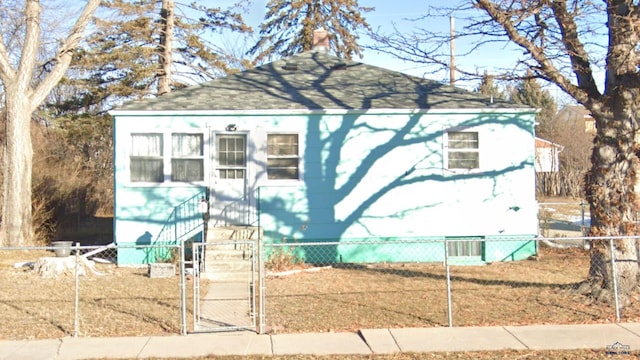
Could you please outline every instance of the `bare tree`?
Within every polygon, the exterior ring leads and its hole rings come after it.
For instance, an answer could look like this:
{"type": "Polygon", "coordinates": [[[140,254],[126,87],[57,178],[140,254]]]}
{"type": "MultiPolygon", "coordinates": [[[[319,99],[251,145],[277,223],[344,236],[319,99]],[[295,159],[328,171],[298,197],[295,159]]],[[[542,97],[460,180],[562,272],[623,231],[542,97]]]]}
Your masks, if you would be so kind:
{"type": "MultiPolygon", "coordinates": [[[[456,38],[469,37],[476,40],[464,55],[474,53],[479,47],[489,44],[500,44],[505,48],[515,48],[513,66],[509,69],[503,69],[502,79],[523,76],[528,69],[537,77],[555,85],[590,111],[595,120],[597,129],[591,160],[591,168],[586,177],[586,195],[591,207],[591,236],[612,236],[637,235],[637,228],[633,220],[638,207],[635,189],[639,147],[636,142],[640,76],[638,69],[638,26],[640,22],[640,5],[631,0],[607,0],[603,1],[575,0],[467,0],[452,8],[432,8],[424,19],[434,15],[447,16],[463,15],[464,31],[456,31],[456,38]],[[604,68],[604,83],[599,88],[597,72],[604,68]]],[[[616,265],[619,294],[623,303],[627,302],[639,283],[638,255],[635,240],[617,240],[612,254],[607,240],[592,241],[590,272],[580,290],[598,300],[611,301],[614,277],[610,263],[611,257],[621,259],[616,265]]],[[[440,33],[430,30],[429,21],[424,29],[413,34],[397,33],[379,37],[380,49],[409,60],[447,66],[448,33],[440,33]]],[[[455,68],[459,74],[478,77],[477,71],[455,68]]]]}
{"type": "Polygon", "coordinates": [[[0,77],[5,93],[4,105],[6,113],[6,124],[4,150],[4,184],[2,236],[0,243],[6,246],[26,245],[32,241],[33,231],[31,224],[32,213],[31,208],[31,188],[33,151],[30,132],[30,124],[33,113],[63,76],[70,64],[74,50],[78,46],[87,26],[101,1],[99,0],[88,0],[67,36],[58,46],[55,57],[49,62],[44,76],[36,72],[38,68],[37,59],[41,42],[41,6],[39,0],[25,0],[23,13],[24,21],[22,46],[14,61],[6,45],[5,33],[0,44],[0,77]]]}

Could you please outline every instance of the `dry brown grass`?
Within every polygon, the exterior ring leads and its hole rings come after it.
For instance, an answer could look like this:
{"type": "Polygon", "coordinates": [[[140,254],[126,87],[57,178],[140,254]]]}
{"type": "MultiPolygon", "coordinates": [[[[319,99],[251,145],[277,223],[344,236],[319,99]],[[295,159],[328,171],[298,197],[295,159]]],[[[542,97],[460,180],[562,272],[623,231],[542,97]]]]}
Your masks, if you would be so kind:
{"type": "MultiPolygon", "coordinates": [[[[446,279],[445,268],[440,264],[406,264],[400,265],[356,266],[329,269],[314,273],[301,273],[286,277],[267,279],[266,317],[268,328],[275,332],[352,331],[361,328],[448,326],[446,279]]],[[[605,304],[592,304],[587,297],[576,294],[572,289],[575,284],[585,279],[590,261],[585,251],[577,249],[560,250],[543,249],[537,260],[497,263],[481,266],[463,266],[451,268],[452,285],[453,321],[454,326],[603,323],[615,321],[615,308],[605,304]]],[[[622,321],[640,321],[640,305],[637,301],[622,311],[622,321]]]]}
{"type": "MultiPolygon", "coordinates": [[[[267,279],[266,317],[268,329],[276,333],[291,332],[352,331],[363,328],[448,326],[445,269],[441,264],[381,264],[368,266],[343,266],[267,279]]],[[[590,262],[585,251],[576,249],[567,250],[543,249],[538,259],[478,266],[451,267],[454,326],[603,323],[616,321],[613,306],[589,303],[589,299],[572,291],[572,286],[584,279],[590,262]]],[[[157,279],[149,279],[146,269],[119,268],[113,265],[98,265],[97,269],[105,276],[91,274],[80,277],[79,336],[127,336],[180,334],[180,294],[178,277],[157,279]]],[[[26,339],[57,338],[74,334],[74,277],[69,275],[54,279],[44,279],[28,268],[13,268],[14,263],[52,255],[46,252],[0,251],[0,339],[26,339]]],[[[640,321],[640,305],[636,301],[622,311],[622,321],[640,321]]],[[[191,280],[186,295],[191,296],[191,280]]]]}
{"type": "Polygon", "coordinates": [[[561,359],[568,360],[597,359],[613,359],[618,358],[625,359],[640,355],[636,350],[629,356],[624,356],[607,355],[604,350],[578,350],[556,351],[538,351],[528,350],[524,351],[508,350],[503,351],[467,352],[412,353],[405,353],[378,355],[341,355],[325,356],[303,355],[271,356],[219,356],[199,357],[192,360],[208,360],[212,359],[229,360],[239,360],[243,359],[256,360],[407,360],[422,359],[443,360],[447,359],[474,360],[512,359],[527,360],[561,359]]]}
{"type": "MultiPolygon", "coordinates": [[[[180,306],[179,277],[152,279],[148,277],[146,268],[119,268],[114,265],[96,264],[96,269],[105,275],[88,274],[79,278],[79,336],[95,337],[100,336],[127,336],[180,334],[180,306]]],[[[75,280],[73,274],[66,274],[53,279],[43,278],[28,267],[14,268],[14,263],[21,261],[31,261],[43,256],[53,256],[46,251],[2,251],[0,257],[0,339],[29,339],[56,338],[73,335],[75,320],[74,316],[75,280]]]]}

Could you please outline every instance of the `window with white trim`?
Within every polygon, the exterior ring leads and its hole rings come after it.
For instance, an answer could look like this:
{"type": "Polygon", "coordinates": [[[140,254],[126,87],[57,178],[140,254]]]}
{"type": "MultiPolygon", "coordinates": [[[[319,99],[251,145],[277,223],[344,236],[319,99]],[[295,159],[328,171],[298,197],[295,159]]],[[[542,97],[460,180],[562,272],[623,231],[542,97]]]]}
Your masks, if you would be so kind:
{"type": "Polygon", "coordinates": [[[269,180],[299,180],[299,141],[298,134],[273,134],[267,134],[267,176],[269,180]]]}
{"type": "Polygon", "coordinates": [[[172,141],[172,151],[171,166],[172,172],[171,177],[171,181],[178,182],[191,182],[204,180],[204,157],[203,134],[181,133],[171,133],[172,141]]]}
{"type": "Polygon", "coordinates": [[[129,162],[130,182],[162,183],[166,181],[175,182],[195,182],[204,181],[205,152],[204,145],[205,141],[203,133],[178,133],[160,132],[158,133],[131,133],[131,148],[129,162]]]}
{"type": "Polygon", "coordinates": [[[130,165],[130,178],[132,182],[163,182],[164,178],[163,140],[163,133],[148,133],[144,134],[138,133],[132,133],[131,138],[132,142],[131,146],[130,165]]]}
{"type": "Polygon", "coordinates": [[[479,136],[478,132],[470,131],[449,131],[447,134],[447,169],[477,169],[480,167],[479,148],[479,136]]]}

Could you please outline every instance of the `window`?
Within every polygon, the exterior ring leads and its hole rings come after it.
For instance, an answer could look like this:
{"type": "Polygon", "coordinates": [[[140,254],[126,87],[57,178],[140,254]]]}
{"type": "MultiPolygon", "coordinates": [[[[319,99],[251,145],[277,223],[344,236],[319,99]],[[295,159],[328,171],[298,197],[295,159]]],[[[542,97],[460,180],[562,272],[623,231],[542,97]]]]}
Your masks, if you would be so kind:
{"type": "Polygon", "coordinates": [[[130,174],[132,182],[163,182],[164,178],[163,155],[163,134],[131,134],[132,142],[130,160],[130,174]]]}
{"type": "Polygon", "coordinates": [[[448,153],[447,167],[450,169],[475,169],[479,168],[479,139],[478,132],[455,131],[447,132],[448,153]]]}
{"type": "Polygon", "coordinates": [[[484,237],[476,237],[472,236],[470,237],[446,237],[447,241],[447,252],[448,256],[475,256],[480,257],[483,253],[484,241],[484,237]]]}
{"type": "Polygon", "coordinates": [[[218,177],[221,179],[245,179],[246,163],[246,135],[240,134],[222,134],[216,136],[217,148],[217,165],[218,177]]]}
{"type": "Polygon", "coordinates": [[[130,182],[144,182],[161,183],[166,181],[179,182],[195,182],[204,180],[204,133],[172,133],[165,132],[161,133],[131,133],[130,171],[130,182]],[[170,178],[165,178],[165,169],[171,169],[170,178]]]}
{"type": "Polygon", "coordinates": [[[290,179],[295,180],[299,179],[299,157],[298,153],[299,149],[298,134],[267,134],[267,177],[271,180],[290,179]]]}
{"type": "Polygon", "coordinates": [[[204,161],[203,134],[174,133],[172,136],[172,154],[171,165],[172,169],[171,180],[178,182],[204,181],[204,161]]]}

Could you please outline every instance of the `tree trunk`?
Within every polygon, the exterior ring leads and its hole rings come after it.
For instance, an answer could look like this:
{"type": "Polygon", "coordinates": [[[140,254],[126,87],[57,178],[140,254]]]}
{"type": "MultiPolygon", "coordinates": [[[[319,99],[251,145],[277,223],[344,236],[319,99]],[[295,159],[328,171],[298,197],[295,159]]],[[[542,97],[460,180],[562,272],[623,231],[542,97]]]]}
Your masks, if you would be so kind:
{"type": "Polygon", "coordinates": [[[32,112],[28,98],[20,95],[22,93],[9,87],[5,93],[6,109],[6,132],[4,152],[4,193],[2,225],[2,233],[5,237],[3,244],[7,246],[23,246],[31,243],[33,234],[31,223],[32,214],[31,199],[32,160],[33,154],[30,130],[30,116],[32,112]]]}
{"type": "MultiPolygon", "coordinates": [[[[638,96],[637,91],[625,89],[619,84],[617,91],[609,98],[608,109],[613,110],[609,113],[600,113],[592,110],[597,125],[597,129],[592,156],[592,167],[586,178],[586,193],[591,212],[591,226],[590,235],[594,237],[604,237],[629,236],[637,234],[637,226],[634,220],[637,207],[635,188],[637,180],[638,159],[635,138],[638,127],[633,99],[638,96]]],[[[632,294],[637,290],[639,270],[637,240],[631,239],[619,238],[612,240],[593,240],[591,244],[590,257],[591,261],[588,278],[582,289],[589,293],[597,300],[611,303],[614,298],[614,278],[616,283],[620,304],[624,305],[629,303],[632,294]],[[611,241],[613,241],[613,254],[612,252],[611,241]]]]}
{"type": "Polygon", "coordinates": [[[174,26],[174,11],[175,3],[171,0],[162,0],[161,18],[162,26],[160,40],[160,53],[159,60],[161,67],[159,76],[158,91],[158,95],[166,94],[171,92],[171,75],[173,34],[174,26]]]}
{"type": "Polygon", "coordinates": [[[30,244],[33,238],[31,197],[32,193],[32,164],[33,154],[30,131],[31,117],[33,113],[60,80],[68,68],[73,52],[77,46],[87,25],[100,3],[100,0],[88,0],[68,36],[58,48],[53,67],[49,70],[44,79],[38,83],[34,76],[40,43],[40,23],[41,9],[39,0],[25,0],[24,11],[24,23],[23,42],[18,64],[14,69],[9,52],[5,46],[4,39],[0,35],[0,79],[4,88],[6,122],[4,150],[3,210],[1,227],[2,233],[1,244],[5,246],[18,246],[30,244]]]}

